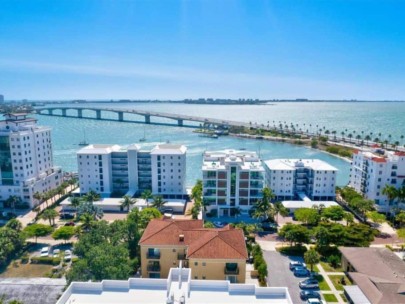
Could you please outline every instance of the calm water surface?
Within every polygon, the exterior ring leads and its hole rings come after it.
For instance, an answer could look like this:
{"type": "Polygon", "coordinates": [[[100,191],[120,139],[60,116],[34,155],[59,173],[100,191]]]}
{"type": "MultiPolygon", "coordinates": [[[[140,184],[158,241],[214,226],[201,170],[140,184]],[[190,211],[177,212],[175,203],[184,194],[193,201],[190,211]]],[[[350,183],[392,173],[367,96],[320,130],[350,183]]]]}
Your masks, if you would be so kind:
{"type": "MultiPolygon", "coordinates": [[[[202,153],[206,150],[214,150],[230,148],[235,149],[242,149],[257,151],[263,159],[276,158],[318,158],[326,161],[339,169],[338,184],[343,185],[347,183],[349,178],[349,163],[337,158],[315,150],[283,143],[242,139],[231,137],[222,137],[218,139],[212,139],[198,136],[190,128],[185,128],[117,122],[42,116],[38,115],[39,124],[51,126],[53,130],[53,142],[55,163],[68,171],[77,171],[76,153],[79,148],[78,143],[83,140],[85,132],[88,142],[93,143],[115,144],[126,145],[138,142],[145,134],[147,141],[141,145],[151,145],[168,140],[173,143],[180,143],[188,146],[187,159],[187,182],[190,187],[197,178],[201,178],[201,169],[202,153]]],[[[405,134],[405,103],[398,103],[394,102],[384,103],[371,102],[367,103],[318,103],[293,102],[289,103],[274,103],[270,105],[237,105],[233,106],[215,105],[163,104],[135,104],[131,103],[109,104],[91,104],[87,106],[129,108],[208,117],[262,123],[266,124],[280,121],[297,124],[304,129],[315,129],[316,124],[329,130],[345,131],[358,134],[368,134],[372,132],[376,135],[381,132],[383,138],[390,134],[392,139],[401,141],[400,136],[405,134]]],[[[151,118],[158,122],[174,122],[170,120],[151,118]]],[[[94,112],[84,111],[83,115],[94,116],[94,112]]],[[[114,118],[117,116],[111,113],[102,116],[114,118]]],[[[132,116],[135,121],[138,116],[132,116]]]]}

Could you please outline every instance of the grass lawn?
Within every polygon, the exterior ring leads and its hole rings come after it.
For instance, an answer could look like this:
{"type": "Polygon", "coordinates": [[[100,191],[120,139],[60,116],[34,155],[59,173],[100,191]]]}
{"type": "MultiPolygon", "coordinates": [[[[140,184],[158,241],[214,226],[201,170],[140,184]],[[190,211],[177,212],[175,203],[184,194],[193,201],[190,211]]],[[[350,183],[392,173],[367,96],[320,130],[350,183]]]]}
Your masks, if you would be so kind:
{"type": "Polygon", "coordinates": [[[343,286],[340,281],[342,278],[343,277],[344,277],[346,285],[352,285],[350,281],[347,277],[348,276],[342,275],[330,275],[329,277],[331,280],[336,289],[342,291],[344,290],[343,286]]]}
{"type": "Polygon", "coordinates": [[[343,268],[339,267],[337,268],[333,268],[329,263],[321,261],[320,263],[323,268],[325,271],[326,272],[343,272],[343,268]]]}
{"type": "Polygon", "coordinates": [[[338,302],[338,301],[335,295],[333,294],[323,294],[323,296],[326,302],[338,302]]]}
{"type": "Polygon", "coordinates": [[[25,278],[34,277],[47,277],[47,274],[51,272],[53,266],[51,265],[35,264],[26,263],[28,264],[21,264],[19,261],[17,266],[16,267],[12,261],[5,271],[0,274],[1,279],[2,278],[21,277],[27,277],[25,278]]]}
{"type": "MultiPolygon", "coordinates": [[[[313,265],[313,271],[315,272],[319,272],[319,269],[317,265],[313,265]]],[[[310,266],[308,266],[308,269],[310,269],[310,266]]]]}
{"type": "Polygon", "coordinates": [[[344,302],[348,302],[348,301],[344,294],[342,292],[340,295],[341,297],[344,302]]]}
{"type": "Polygon", "coordinates": [[[320,290],[327,290],[327,291],[331,290],[331,289],[328,284],[324,279],[323,276],[318,274],[318,275],[315,276],[315,277],[317,280],[318,281],[320,290]]]}

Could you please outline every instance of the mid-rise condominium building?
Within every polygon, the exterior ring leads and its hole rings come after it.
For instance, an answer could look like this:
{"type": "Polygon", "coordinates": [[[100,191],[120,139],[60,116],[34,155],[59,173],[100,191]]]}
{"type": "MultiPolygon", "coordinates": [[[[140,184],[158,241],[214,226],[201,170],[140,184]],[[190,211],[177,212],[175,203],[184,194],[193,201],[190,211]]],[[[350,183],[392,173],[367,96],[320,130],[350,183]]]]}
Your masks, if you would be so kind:
{"type": "Polygon", "coordinates": [[[336,178],[338,169],[323,161],[316,159],[276,159],[263,162],[266,172],[266,185],[271,188],[277,200],[285,200],[306,199],[318,201],[327,201],[335,199],[335,194],[336,178]]]}
{"type": "Polygon", "coordinates": [[[351,166],[350,184],[355,190],[363,195],[366,199],[374,200],[378,211],[383,212],[389,212],[395,203],[395,201],[390,202],[387,197],[387,196],[382,193],[385,186],[387,185],[391,185],[397,188],[405,185],[405,152],[400,152],[386,151],[378,148],[361,151],[355,151],[353,154],[353,158],[351,166]]]}
{"type": "Polygon", "coordinates": [[[194,279],[207,280],[227,280],[233,283],[244,283],[245,279],[247,252],[244,235],[242,229],[235,229],[228,225],[222,229],[210,228],[204,228],[203,221],[199,220],[167,220],[155,219],[150,221],[139,243],[141,248],[141,254],[142,276],[152,278],[167,278],[171,267],[179,267],[181,262],[183,266],[192,269],[194,279]]]}
{"type": "Polygon", "coordinates": [[[145,149],[137,145],[131,145],[126,148],[121,147],[117,145],[99,145],[90,145],[78,151],[77,156],[80,188],[80,192],[83,194],[91,190],[98,192],[104,197],[108,197],[114,193],[133,195],[141,193],[145,190],[150,190],[156,195],[161,195],[166,198],[183,198],[186,193],[186,147],[182,145],[166,144],[160,144],[151,149],[145,149]]]}
{"type": "Polygon", "coordinates": [[[23,203],[27,203],[31,208],[40,203],[32,197],[36,192],[43,193],[55,188],[62,183],[63,174],[60,168],[54,166],[53,161],[51,134],[51,129],[48,127],[38,126],[36,119],[29,117],[24,113],[19,113],[15,114],[5,114],[5,120],[0,121],[0,201],[4,203],[10,196],[15,196],[20,197],[23,203]]]}
{"type": "Polygon", "coordinates": [[[216,213],[213,215],[224,216],[233,216],[237,208],[243,213],[247,212],[262,196],[262,190],[264,186],[264,169],[259,158],[255,152],[228,150],[221,151],[205,152],[203,156],[203,164],[202,168],[203,174],[203,193],[204,201],[207,205],[207,212],[216,213]]]}

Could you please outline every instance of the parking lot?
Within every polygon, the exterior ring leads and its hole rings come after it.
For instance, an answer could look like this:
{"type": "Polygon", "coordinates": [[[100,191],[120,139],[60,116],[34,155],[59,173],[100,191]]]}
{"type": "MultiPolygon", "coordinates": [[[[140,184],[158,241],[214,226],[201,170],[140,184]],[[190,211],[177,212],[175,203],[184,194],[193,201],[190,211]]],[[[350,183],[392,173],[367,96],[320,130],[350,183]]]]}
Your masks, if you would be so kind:
{"type": "Polygon", "coordinates": [[[294,276],[293,272],[289,270],[289,262],[293,260],[298,261],[302,261],[302,259],[297,257],[289,257],[282,255],[276,251],[270,251],[264,250],[263,253],[264,258],[268,266],[268,285],[271,287],[288,287],[290,294],[293,303],[305,303],[300,298],[299,294],[301,290],[298,285],[298,283],[307,278],[299,278],[294,276]]]}

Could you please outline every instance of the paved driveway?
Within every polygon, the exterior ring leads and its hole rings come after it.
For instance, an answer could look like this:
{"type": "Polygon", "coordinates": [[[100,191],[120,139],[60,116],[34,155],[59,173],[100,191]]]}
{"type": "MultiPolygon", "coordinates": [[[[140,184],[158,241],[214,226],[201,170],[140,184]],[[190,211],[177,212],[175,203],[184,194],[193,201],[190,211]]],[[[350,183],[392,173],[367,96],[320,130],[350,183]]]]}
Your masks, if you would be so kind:
{"type": "Polygon", "coordinates": [[[294,257],[289,258],[289,257],[282,255],[276,251],[268,251],[264,250],[263,253],[264,258],[268,266],[268,285],[271,287],[288,287],[291,298],[294,304],[297,303],[303,303],[299,296],[300,290],[298,283],[306,278],[299,278],[295,277],[293,273],[289,269],[289,262],[292,260],[302,260],[302,259],[294,257]]]}

